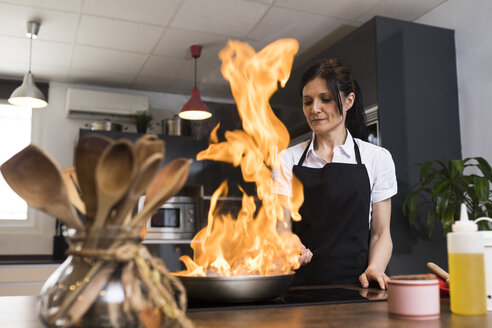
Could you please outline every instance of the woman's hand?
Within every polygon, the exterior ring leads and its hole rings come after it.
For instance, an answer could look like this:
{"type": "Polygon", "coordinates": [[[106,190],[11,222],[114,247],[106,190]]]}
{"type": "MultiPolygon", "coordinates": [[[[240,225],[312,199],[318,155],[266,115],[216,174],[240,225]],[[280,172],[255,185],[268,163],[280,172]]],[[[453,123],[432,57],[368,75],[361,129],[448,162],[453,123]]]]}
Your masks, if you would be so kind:
{"type": "Polygon", "coordinates": [[[299,259],[300,265],[302,266],[307,264],[311,261],[313,254],[311,251],[302,244],[301,245],[301,251],[299,259]]]}
{"type": "Polygon", "coordinates": [[[386,289],[387,284],[389,280],[389,277],[383,272],[381,272],[377,270],[368,268],[364,273],[359,276],[359,280],[363,288],[368,288],[370,283],[370,282],[374,282],[378,284],[378,286],[382,289],[386,289]]]}
{"type": "Polygon", "coordinates": [[[279,232],[281,235],[288,234],[288,247],[290,247],[295,252],[299,252],[299,265],[302,266],[310,262],[313,256],[313,254],[309,249],[304,246],[297,235],[286,230],[285,229],[281,230],[277,228],[277,229],[281,231],[279,232]]]}

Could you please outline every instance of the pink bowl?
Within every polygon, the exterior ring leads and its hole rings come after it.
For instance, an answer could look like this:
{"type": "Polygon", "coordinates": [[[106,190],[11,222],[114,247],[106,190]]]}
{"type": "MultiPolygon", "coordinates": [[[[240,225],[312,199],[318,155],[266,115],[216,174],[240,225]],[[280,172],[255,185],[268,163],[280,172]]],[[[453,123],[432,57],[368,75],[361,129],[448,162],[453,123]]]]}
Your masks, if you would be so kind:
{"type": "Polygon", "coordinates": [[[395,276],[391,278],[388,284],[388,312],[391,316],[404,319],[419,320],[438,319],[440,315],[440,302],[439,281],[435,276],[429,275],[408,275],[406,276],[395,276]]]}

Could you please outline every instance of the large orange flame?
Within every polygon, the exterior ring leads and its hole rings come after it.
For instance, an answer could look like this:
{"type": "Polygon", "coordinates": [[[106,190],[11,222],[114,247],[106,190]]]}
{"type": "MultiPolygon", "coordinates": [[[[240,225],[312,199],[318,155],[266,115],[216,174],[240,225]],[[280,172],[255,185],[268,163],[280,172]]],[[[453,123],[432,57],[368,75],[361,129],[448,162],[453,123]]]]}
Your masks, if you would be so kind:
{"type": "Polygon", "coordinates": [[[208,225],[195,236],[191,245],[194,251],[194,259],[184,255],[180,259],[185,263],[187,270],[176,274],[194,276],[217,275],[223,276],[259,274],[263,275],[288,273],[299,266],[300,241],[296,236],[286,229],[280,232],[279,226],[288,226],[284,220],[284,207],[288,209],[294,221],[301,219],[298,211],[303,201],[301,184],[297,181],[293,181],[295,197],[290,199],[282,198],[273,192],[275,187],[272,177],[272,168],[278,168],[280,164],[277,154],[288,146],[289,134],[282,122],[274,115],[268,100],[277,89],[278,80],[283,87],[289,77],[295,53],[298,51],[298,41],[291,39],[283,39],[270,44],[257,53],[248,44],[236,41],[229,41],[227,46],[219,54],[222,64],[222,74],[230,82],[232,93],[242,120],[243,130],[227,131],[224,142],[219,142],[216,133],[218,126],[211,134],[211,145],[196,156],[198,160],[211,160],[228,162],[235,166],[240,166],[245,182],[256,182],[258,200],[262,203],[258,210],[253,196],[248,196],[243,190],[242,207],[237,217],[229,215],[219,215],[214,212],[219,197],[227,195],[227,183],[225,182],[213,193],[208,218],[208,225]]]}

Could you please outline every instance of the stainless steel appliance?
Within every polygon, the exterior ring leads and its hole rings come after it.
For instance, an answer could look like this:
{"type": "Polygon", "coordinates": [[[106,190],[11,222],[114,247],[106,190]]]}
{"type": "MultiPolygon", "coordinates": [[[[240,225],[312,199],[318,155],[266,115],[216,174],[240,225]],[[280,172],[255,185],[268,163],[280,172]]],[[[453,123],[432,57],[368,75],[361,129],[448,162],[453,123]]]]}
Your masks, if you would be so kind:
{"type": "MultiPolygon", "coordinates": [[[[199,206],[200,198],[188,196],[176,196],[169,199],[146,223],[147,233],[145,237],[145,241],[150,242],[155,241],[178,240],[191,240],[196,233],[199,210],[199,206]]],[[[139,201],[138,208],[139,212],[142,208],[146,197],[142,196],[139,201]]]]}
{"type": "Polygon", "coordinates": [[[98,131],[114,131],[121,132],[123,129],[123,125],[121,124],[108,121],[95,121],[84,125],[91,130],[98,131]]]}
{"type": "Polygon", "coordinates": [[[190,134],[190,122],[182,119],[177,116],[172,117],[174,118],[165,119],[161,121],[162,130],[162,134],[164,135],[171,136],[189,136],[190,134]]]}
{"type": "Polygon", "coordinates": [[[183,284],[187,292],[189,298],[197,301],[217,303],[240,303],[262,301],[274,298],[284,294],[290,286],[294,277],[294,272],[286,274],[270,275],[251,275],[229,276],[183,276],[177,275],[183,284]]]}
{"type": "Polygon", "coordinates": [[[365,108],[366,123],[368,130],[369,135],[368,136],[368,141],[376,145],[381,145],[381,141],[379,129],[378,110],[378,104],[365,108]]]}

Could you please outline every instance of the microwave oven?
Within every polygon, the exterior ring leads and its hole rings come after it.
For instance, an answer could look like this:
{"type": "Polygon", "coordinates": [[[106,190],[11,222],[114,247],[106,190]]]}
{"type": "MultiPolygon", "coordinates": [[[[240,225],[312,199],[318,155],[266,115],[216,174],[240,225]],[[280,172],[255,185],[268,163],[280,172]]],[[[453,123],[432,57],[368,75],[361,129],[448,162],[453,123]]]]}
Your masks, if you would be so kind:
{"type": "MultiPolygon", "coordinates": [[[[185,239],[187,240],[192,239],[196,232],[199,210],[199,197],[180,196],[176,196],[171,198],[156,211],[146,223],[147,232],[145,236],[145,241],[181,240],[185,239]]],[[[141,210],[145,201],[145,195],[139,199],[138,210],[141,210]]]]}

